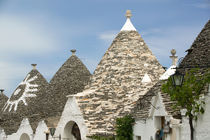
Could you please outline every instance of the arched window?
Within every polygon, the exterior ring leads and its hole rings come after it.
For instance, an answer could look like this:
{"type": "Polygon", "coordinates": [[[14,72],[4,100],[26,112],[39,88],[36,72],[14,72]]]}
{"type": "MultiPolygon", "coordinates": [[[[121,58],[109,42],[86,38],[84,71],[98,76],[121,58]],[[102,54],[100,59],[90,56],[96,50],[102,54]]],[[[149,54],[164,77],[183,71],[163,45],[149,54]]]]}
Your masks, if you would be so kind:
{"type": "Polygon", "coordinates": [[[64,129],[63,139],[64,137],[64,139],[77,140],[81,140],[81,136],[79,127],[78,126],[75,122],[71,121],[67,123],[64,129]]]}
{"type": "Polygon", "coordinates": [[[24,133],[23,133],[20,138],[20,140],[30,140],[30,138],[28,134],[24,133]]]}

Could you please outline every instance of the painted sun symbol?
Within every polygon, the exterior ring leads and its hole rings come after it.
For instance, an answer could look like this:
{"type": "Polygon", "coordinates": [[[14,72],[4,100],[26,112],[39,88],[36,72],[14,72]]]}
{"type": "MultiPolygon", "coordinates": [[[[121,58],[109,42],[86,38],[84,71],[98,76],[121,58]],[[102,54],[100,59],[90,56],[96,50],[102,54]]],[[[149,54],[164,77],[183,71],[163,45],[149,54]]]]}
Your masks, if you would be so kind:
{"type": "Polygon", "coordinates": [[[14,93],[13,95],[18,95],[21,91],[22,89],[23,91],[22,96],[19,97],[19,99],[12,101],[10,100],[11,98],[8,100],[4,107],[4,111],[8,110],[6,109],[9,108],[9,113],[12,109],[14,105],[14,111],[16,111],[19,103],[22,101],[26,107],[28,105],[26,101],[26,98],[32,97],[36,97],[36,94],[31,94],[34,92],[38,91],[38,85],[29,83],[31,82],[38,78],[39,77],[35,76],[31,78],[30,77],[29,79],[30,75],[29,73],[26,78],[25,77],[24,81],[21,82],[18,87],[22,85],[22,86],[26,87],[23,89],[17,88],[14,93]]]}

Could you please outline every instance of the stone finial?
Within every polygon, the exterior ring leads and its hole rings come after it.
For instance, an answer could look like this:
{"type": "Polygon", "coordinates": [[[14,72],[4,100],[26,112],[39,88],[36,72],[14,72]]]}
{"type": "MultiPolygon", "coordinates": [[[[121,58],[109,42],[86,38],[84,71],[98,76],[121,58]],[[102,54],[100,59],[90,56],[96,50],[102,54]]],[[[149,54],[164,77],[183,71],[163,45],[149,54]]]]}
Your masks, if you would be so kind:
{"type": "Polygon", "coordinates": [[[171,51],[172,56],[175,56],[176,52],[175,48],[174,50],[173,48],[171,51]]]}
{"type": "Polygon", "coordinates": [[[174,55],[176,55],[176,51],[177,50],[173,49],[171,51],[172,56],[169,57],[172,59],[172,65],[175,65],[176,67],[177,62],[178,58],[177,60],[178,57],[174,55]]]}
{"type": "Polygon", "coordinates": [[[3,94],[4,90],[5,89],[0,89],[0,94],[3,94]]]}
{"type": "Polygon", "coordinates": [[[71,51],[73,56],[74,54],[75,56],[76,50],[76,49],[72,49],[71,51]]]}
{"type": "Polygon", "coordinates": [[[131,11],[132,10],[127,10],[126,13],[126,17],[129,18],[132,16],[131,11]]]}
{"type": "Polygon", "coordinates": [[[31,64],[31,66],[34,68],[32,69],[36,69],[37,64],[31,64]]]}
{"type": "Polygon", "coordinates": [[[126,16],[127,18],[125,23],[121,30],[122,31],[136,31],[136,30],[131,21],[130,18],[132,15],[130,10],[127,10],[126,12],[126,16]]]}

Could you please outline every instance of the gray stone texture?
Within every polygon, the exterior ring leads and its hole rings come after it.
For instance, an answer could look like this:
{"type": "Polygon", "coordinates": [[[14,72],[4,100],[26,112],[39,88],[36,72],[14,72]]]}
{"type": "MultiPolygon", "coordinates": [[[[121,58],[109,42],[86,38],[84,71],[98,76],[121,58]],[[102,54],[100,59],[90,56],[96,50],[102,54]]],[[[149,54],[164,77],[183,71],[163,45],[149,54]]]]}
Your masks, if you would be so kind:
{"type": "Polygon", "coordinates": [[[173,116],[175,118],[181,118],[181,114],[179,110],[180,109],[175,109],[174,110],[173,105],[175,105],[175,101],[171,101],[170,96],[167,94],[162,92],[161,89],[162,84],[163,84],[167,81],[158,81],[145,95],[141,96],[137,102],[135,107],[132,112],[133,115],[137,120],[140,119],[146,120],[149,116],[149,111],[153,108],[158,109],[156,108],[155,108],[152,102],[152,98],[158,96],[158,92],[162,98],[163,102],[164,105],[166,110],[165,110],[168,114],[169,115],[173,116]]]}
{"type": "Polygon", "coordinates": [[[87,85],[90,79],[91,75],[89,71],[86,67],[77,56],[73,54],[61,67],[56,73],[52,79],[51,80],[49,86],[47,90],[46,99],[47,99],[47,103],[45,115],[47,117],[61,116],[62,113],[67,100],[67,95],[73,95],[84,90],[85,85],[87,85]]]}
{"type": "MultiPolygon", "coordinates": [[[[209,20],[204,27],[193,43],[190,49],[187,50],[188,54],[187,54],[179,65],[180,69],[177,70],[183,72],[186,71],[194,67],[201,67],[201,71],[204,72],[208,71],[210,64],[210,20],[209,20]],[[202,67],[207,67],[205,68],[202,67]]],[[[149,90],[146,94],[139,99],[134,110],[133,111],[135,115],[134,115],[136,119],[144,119],[148,118],[150,108],[152,107],[151,102],[152,97],[157,96],[157,92],[158,94],[159,92],[163,99],[163,103],[168,114],[173,116],[175,118],[181,118],[181,114],[179,110],[180,109],[174,109],[173,106],[175,103],[175,101],[171,101],[169,95],[161,92],[161,86],[165,81],[159,81],[156,85],[149,90]]],[[[207,89],[205,89],[209,86],[205,86],[204,93],[207,93],[207,89]]]]}
{"type": "Polygon", "coordinates": [[[195,40],[192,45],[190,49],[187,50],[188,53],[187,54],[182,61],[180,65],[180,67],[196,67],[194,66],[201,67],[206,66],[210,67],[210,20],[209,20],[204,27],[195,40]]]}
{"type": "Polygon", "coordinates": [[[88,86],[86,86],[85,90],[82,96],[77,97],[79,105],[84,117],[86,125],[89,131],[89,135],[110,135],[114,134],[115,124],[116,118],[122,117],[127,114],[131,113],[131,111],[134,107],[140,95],[144,95],[158,80],[160,76],[164,73],[164,70],[156,58],[149,49],[137,31],[121,31],[114,40],[113,42],[102,58],[94,73],[88,86]],[[152,82],[146,83],[141,83],[142,79],[147,72],[152,82]],[[92,93],[86,94],[87,91],[91,91],[92,93]]]}
{"type": "MultiPolygon", "coordinates": [[[[1,122],[0,120],[0,125],[5,131],[7,135],[10,134],[15,133],[18,129],[23,118],[29,118],[30,125],[35,133],[38,124],[41,120],[45,120],[46,124],[50,127],[55,127],[57,124],[60,118],[65,105],[67,100],[67,95],[75,94],[82,91],[89,81],[90,77],[90,73],[86,67],[80,60],[76,55],[72,55],[62,66],[56,73],[52,79],[49,85],[41,74],[35,69],[34,69],[29,73],[30,75],[29,79],[32,77],[37,75],[38,77],[37,79],[31,82],[31,84],[38,84],[38,92],[32,92],[38,96],[35,97],[27,98],[27,106],[20,102],[18,106],[17,111],[12,110],[10,113],[8,109],[4,112],[2,109],[0,115],[1,122]]],[[[10,100],[17,100],[22,94],[24,90],[25,86],[21,86],[17,87],[22,91],[17,95],[12,94],[10,100]]]]}
{"type": "Polygon", "coordinates": [[[3,106],[4,106],[8,99],[8,98],[3,92],[1,93],[0,94],[0,110],[2,110],[3,106]]]}
{"type": "MultiPolygon", "coordinates": [[[[37,89],[39,90],[33,92],[31,93],[36,95],[36,97],[26,97],[26,101],[28,105],[26,105],[22,102],[23,101],[19,102],[16,112],[12,109],[9,113],[9,108],[4,111],[3,109],[1,110],[0,111],[0,116],[2,120],[2,122],[0,122],[0,126],[4,129],[7,135],[16,132],[23,118],[26,118],[33,119],[37,120],[37,115],[38,117],[42,113],[43,109],[43,107],[41,103],[44,102],[44,98],[43,97],[45,93],[45,89],[48,84],[48,83],[42,75],[35,69],[32,70],[32,71],[27,74],[31,74],[30,75],[29,79],[35,76],[37,76],[37,79],[34,80],[29,83],[38,85],[37,89]]],[[[15,93],[15,91],[12,95],[9,100],[10,101],[14,101],[18,99],[22,95],[24,90],[25,90],[25,86],[20,85],[15,89],[21,89],[21,92],[17,95],[13,94],[15,93]]],[[[13,107],[14,109],[14,104],[13,107]]]]}

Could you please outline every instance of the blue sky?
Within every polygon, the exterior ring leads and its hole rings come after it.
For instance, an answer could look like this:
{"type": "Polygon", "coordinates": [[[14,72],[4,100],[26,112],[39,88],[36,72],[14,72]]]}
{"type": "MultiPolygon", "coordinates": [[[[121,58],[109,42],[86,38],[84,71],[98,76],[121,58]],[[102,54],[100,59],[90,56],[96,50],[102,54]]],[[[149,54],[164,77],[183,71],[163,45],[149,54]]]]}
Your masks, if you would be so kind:
{"type": "Polygon", "coordinates": [[[34,63],[38,64],[37,68],[43,75],[49,81],[58,69],[71,55],[70,50],[75,49],[77,50],[76,54],[88,68],[92,73],[110,44],[125,22],[125,11],[129,8],[132,12],[132,22],[147,44],[162,65],[168,67],[171,63],[169,57],[171,48],[176,48],[178,57],[183,57],[185,53],[210,17],[210,0],[14,0],[0,0],[0,88],[5,89],[6,95],[10,96],[17,86],[32,68],[29,64],[34,63]]]}

